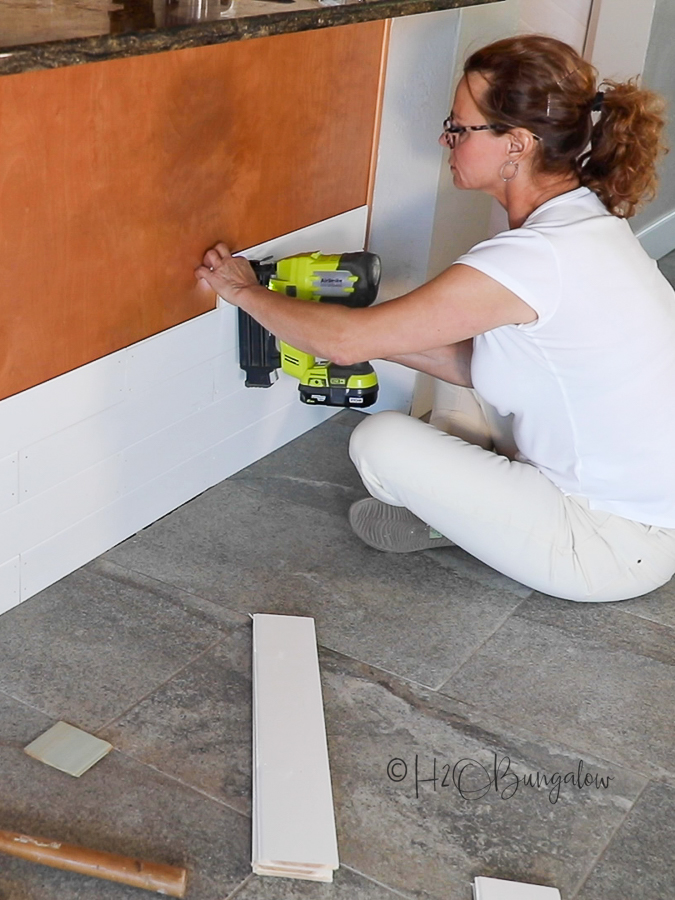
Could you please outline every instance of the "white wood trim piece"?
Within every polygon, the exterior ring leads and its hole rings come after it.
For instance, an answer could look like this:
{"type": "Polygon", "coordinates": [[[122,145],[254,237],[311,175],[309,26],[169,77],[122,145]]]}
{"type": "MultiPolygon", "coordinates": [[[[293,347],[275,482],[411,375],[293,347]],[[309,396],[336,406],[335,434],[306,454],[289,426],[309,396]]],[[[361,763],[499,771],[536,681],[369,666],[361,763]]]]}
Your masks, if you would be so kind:
{"type": "Polygon", "coordinates": [[[561,895],[558,889],[549,887],[486,877],[476,877],[473,886],[474,900],[561,900],[561,895]]]}
{"type": "Polygon", "coordinates": [[[330,882],[339,864],[314,619],[307,617],[255,614],[253,618],[253,827],[252,866],[254,874],[330,882]]]}
{"type": "Polygon", "coordinates": [[[654,259],[659,259],[675,249],[675,211],[672,211],[651,224],[636,232],[636,236],[647,253],[654,259]]]}

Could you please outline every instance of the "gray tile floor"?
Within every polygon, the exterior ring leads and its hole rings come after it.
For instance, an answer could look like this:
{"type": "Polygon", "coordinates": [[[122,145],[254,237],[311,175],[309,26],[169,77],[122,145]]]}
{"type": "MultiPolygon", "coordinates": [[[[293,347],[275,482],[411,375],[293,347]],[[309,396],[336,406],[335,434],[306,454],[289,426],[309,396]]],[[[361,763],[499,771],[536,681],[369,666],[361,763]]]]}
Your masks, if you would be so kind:
{"type": "MultiPolygon", "coordinates": [[[[381,554],[359,543],[346,525],[346,509],[365,492],[347,457],[347,442],[360,414],[345,411],[282,449],[232,477],[0,618],[0,827],[190,867],[189,900],[396,900],[471,900],[470,880],[479,874],[558,886],[565,900],[637,900],[675,897],[675,583],[635,601],[600,605],[572,604],[538,594],[488,569],[456,548],[400,556],[381,554]],[[329,886],[250,875],[251,707],[249,615],[264,611],[316,617],[341,860],[335,883],[329,886]],[[23,754],[25,745],[60,717],[111,741],[116,749],[78,781],[23,754]]],[[[145,892],[0,856],[0,900],[132,900],[145,892]]],[[[675,252],[660,263],[675,281],[675,252]]]]}

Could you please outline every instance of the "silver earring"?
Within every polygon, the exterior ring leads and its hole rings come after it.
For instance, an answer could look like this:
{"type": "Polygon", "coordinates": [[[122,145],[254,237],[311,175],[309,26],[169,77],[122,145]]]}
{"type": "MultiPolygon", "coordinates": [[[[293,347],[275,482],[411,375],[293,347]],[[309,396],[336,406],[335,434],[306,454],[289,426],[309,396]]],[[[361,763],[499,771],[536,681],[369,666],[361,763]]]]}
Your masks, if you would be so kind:
{"type": "Polygon", "coordinates": [[[513,180],[517,175],[519,168],[518,162],[507,160],[502,166],[499,173],[501,177],[504,182],[509,182],[513,180]],[[504,170],[508,164],[514,166],[514,170],[513,174],[509,177],[504,177],[504,170]]]}

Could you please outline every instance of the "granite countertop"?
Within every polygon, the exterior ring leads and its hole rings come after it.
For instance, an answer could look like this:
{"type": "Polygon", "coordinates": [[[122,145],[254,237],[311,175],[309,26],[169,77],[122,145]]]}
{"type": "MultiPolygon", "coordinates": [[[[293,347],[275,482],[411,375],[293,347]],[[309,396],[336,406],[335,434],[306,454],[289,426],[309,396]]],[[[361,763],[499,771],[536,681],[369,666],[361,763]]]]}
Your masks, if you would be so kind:
{"type": "Polygon", "coordinates": [[[0,75],[65,66],[272,35],[497,2],[503,0],[322,0],[158,0],[0,0],[0,75]]]}

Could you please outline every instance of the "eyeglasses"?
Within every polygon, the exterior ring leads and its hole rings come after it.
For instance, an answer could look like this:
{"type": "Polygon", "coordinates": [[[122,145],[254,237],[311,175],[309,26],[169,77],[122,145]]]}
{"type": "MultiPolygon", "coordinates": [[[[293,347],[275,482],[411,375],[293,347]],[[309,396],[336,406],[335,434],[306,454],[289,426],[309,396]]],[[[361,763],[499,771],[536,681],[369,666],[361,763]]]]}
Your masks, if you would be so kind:
{"type": "MultiPolygon", "coordinates": [[[[473,126],[461,126],[453,124],[452,119],[452,115],[444,120],[443,125],[443,131],[445,139],[450,149],[454,149],[459,135],[472,131],[494,130],[501,131],[506,130],[508,126],[488,124],[473,126]]],[[[541,141],[542,137],[530,132],[537,141],[541,141]]]]}
{"type": "Polygon", "coordinates": [[[458,136],[467,132],[471,131],[494,130],[496,126],[488,124],[473,126],[461,126],[453,124],[452,116],[445,119],[443,123],[443,131],[445,139],[450,149],[454,149],[458,136]]]}

